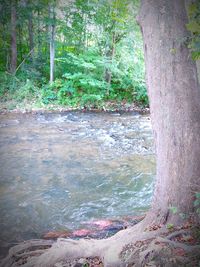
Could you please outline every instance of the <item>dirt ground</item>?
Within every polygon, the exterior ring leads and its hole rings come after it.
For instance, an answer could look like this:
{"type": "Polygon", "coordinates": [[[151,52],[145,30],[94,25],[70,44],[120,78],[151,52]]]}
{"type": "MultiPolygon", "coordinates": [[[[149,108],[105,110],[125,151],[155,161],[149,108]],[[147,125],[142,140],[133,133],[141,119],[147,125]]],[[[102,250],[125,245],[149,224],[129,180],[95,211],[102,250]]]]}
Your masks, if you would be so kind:
{"type": "MultiPolygon", "coordinates": [[[[113,237],[107,239],[103,239],[100,243],[95,243],[96,240],[86,239],[78,240],[74,241],[65,239],[51,240],[30,240],[22,243],[10,249],[9,254],[1,263],[0,267],[14,267],[18,266],[31,267],[47,266],[52,267],[121,267],[145,267],[149,266],[160,267],[164,266],[171,267],[196,267],[200,266],[200,226],[184,225],[171,229],[162,228],[156,224],[147,229],[142,235],[142,233],[135,237],[130,238],[131,230],[135,227],[121,231],[113,237]],[[119,251],[116,263],[107,257],[112,257],[112,254],[107,254],[105,250],[111,250],[115,249],[111,252],[119,251]],[[61,246],[57,245],[60,241],[61,246]],[[119,244],[120,250],[118,250],[118,244],[119,244]],[[126,235],[129,235],[128,240],[126,235]],[[67,245],[65,249],[65,244],[67,245]],[[100,255],[95,255],[95,253],[100,255]]],[[[137,231],[137,226],[136,229],[135,234],[137,231]]]]}

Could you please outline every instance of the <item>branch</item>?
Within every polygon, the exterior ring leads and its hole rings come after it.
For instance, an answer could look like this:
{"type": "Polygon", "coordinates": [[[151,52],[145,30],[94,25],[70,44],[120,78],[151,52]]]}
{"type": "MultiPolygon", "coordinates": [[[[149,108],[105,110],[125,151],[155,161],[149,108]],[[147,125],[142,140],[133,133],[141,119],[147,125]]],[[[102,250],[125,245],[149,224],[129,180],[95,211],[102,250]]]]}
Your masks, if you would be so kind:
{"type": "Polygon", "coordinates": [[[25,58],[23,60],[18,66],[15,71],[13,76],[15,76],[17,72],[22,65],[29,56],[33,51],[35,47],[33,48],[32,48],[25,58]]]}

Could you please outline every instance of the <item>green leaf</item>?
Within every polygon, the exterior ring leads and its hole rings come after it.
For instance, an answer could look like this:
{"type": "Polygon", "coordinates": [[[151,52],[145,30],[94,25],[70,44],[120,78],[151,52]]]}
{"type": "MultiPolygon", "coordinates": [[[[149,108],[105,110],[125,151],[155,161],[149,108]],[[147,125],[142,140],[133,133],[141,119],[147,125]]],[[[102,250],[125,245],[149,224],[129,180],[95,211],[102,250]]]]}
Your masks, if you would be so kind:
{"type": "Polygon", "coordinates": [[[174,227],[174,225],[172,224],[167,224],[167,228],[168,230],[172,230],[174,227]]]}
{"type": "Polygon", "coordinates": [[[188,13],[190,17],[193,16],[197,11],[198,13],[198,9],[197,4],[193,3],[191,4],[190,4],[188,9],[188,13]]]}
{"type": "Polygon", "coordinates": [[[187,24],[186,25],[187,29],[192,32],[195,33],[200,33],[200,24],[196,21],[192,21],[187,24]]]}
{"type": "Polygon", "coordinates": [[[200,60],[200,51],[192,51],[192,59],[195,60],[200,60]]]}
{"type": "Polygon", "coordinates": [[[200,199],[196,199],[194,202],[194,207],[196,207],[200,205],[200,199]]]}
{"type": "Polygon", "coordinates": [[[175,207],[171,206],[170,208],[169,206],[169,210],[174,214],[176,214],[178,210],[177,207],[175,207]]]}
{"type": "Polygon", "coordinates": [[[196,192],[195,195],[196,198],[200,199],[200,192],[196,192]]]}
{"type": "Polygon", "coordinates": [[[200,209],[199,207],[196,211],[200,216],[200,209]]]}

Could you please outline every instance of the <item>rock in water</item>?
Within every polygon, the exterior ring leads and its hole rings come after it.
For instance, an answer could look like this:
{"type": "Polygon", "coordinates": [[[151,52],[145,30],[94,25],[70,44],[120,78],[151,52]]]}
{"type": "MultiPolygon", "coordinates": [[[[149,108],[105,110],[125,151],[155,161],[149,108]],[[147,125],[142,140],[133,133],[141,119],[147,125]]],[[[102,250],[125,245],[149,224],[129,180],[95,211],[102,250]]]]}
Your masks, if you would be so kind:
{"type": "Polygon", "coordinates": [[[47,233],[42,237],[45,239],[53,239],[62,238],[66,238],[71,236],[71,232],[67,231],[51,231],[47,233]]]}
{"type": "Polygon", "coordinates": [[[93,231],[86,229],[78,229],[80,230],[76,230],[72,232],[72,237],[85,237],[93,233],[91,232],[93,231]]]}
{"type": "Polygon", "coordinates": [[[100,229],[104,229],[109,226],[113,224],[114,223],[110,220],[99,220],[91,222],[88,224],[96,226],[100,229]]]}

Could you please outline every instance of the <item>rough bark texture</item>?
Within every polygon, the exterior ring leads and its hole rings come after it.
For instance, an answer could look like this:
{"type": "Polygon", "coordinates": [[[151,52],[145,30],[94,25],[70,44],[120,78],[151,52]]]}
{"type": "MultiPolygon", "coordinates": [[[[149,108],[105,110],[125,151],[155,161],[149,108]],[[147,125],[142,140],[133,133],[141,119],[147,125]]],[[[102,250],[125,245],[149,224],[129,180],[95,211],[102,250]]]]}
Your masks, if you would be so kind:
{"type": "Polygon", "coordinates": [[[16,0],[12,0],[11,3],[11,64],[10,69],[11,73],[15,73],[17,65],[17,32],[16,34],[17,20],[16,4],[16,0]]]}
{"type": "Polygon", "coordinates": [[[189,34],[186,29],[187,17],[184,0],[142,0],[141,10],[138,19],[143,32],[146,70],[146,78],[150,103],[151,117],[155,140],[157,159],[157,171],[156,186],[154,195],[152,208],[147,217],[147,222],[166,223],[177,223],[185,217],[179,215],[194,215],[194,191],[200,191],[200,90],[197,77],[196,63],[191,60],[188,48],[184,43],[184,40],[189,34]],[[177,210],[174,215],[169,208],[174,206],[177,210]]]}
{"type": "Polygon", "coordinates": [[[198,79],[200,85],[200,60],[197,60],[196,63],[197,67],[198,79]]]}

